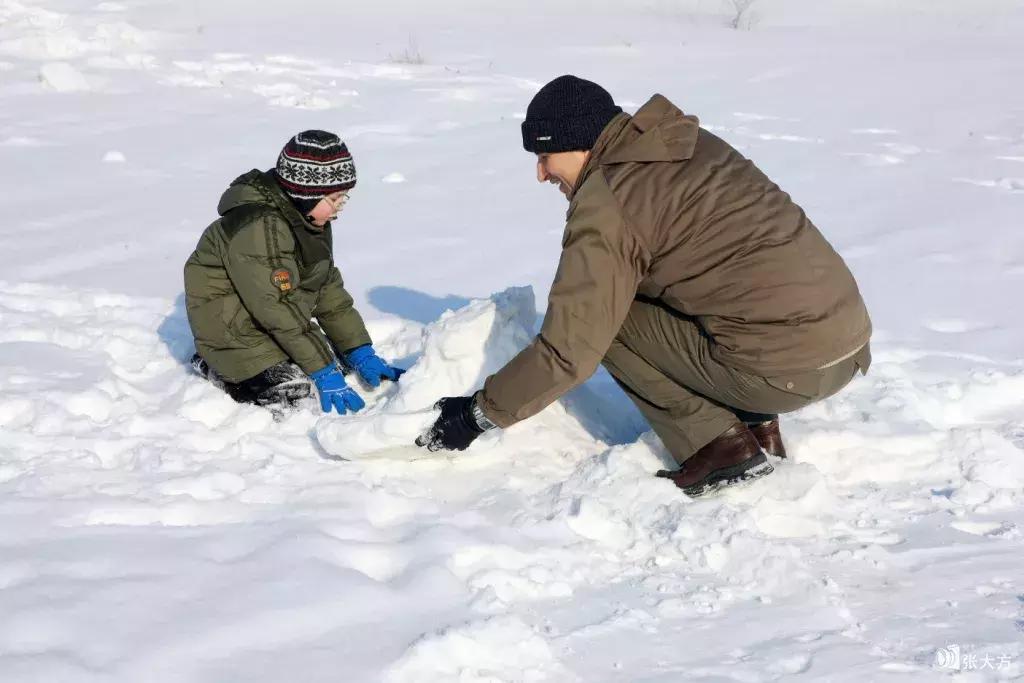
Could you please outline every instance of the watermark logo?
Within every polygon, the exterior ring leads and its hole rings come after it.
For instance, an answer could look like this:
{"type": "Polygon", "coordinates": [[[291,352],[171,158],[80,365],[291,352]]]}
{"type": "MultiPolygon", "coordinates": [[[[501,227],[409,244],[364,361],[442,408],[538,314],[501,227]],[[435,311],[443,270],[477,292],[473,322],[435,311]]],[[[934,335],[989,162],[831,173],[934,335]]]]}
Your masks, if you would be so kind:
{"type": "Polygon", "coordinates": [[[935,654],[935,663],[937,667],[950,670],[960,670],[961,666],[961,659],[960,646],[957,644],[952,644],[944,648],[939,648],[935,654]]]}
{"type": "Polygon", "coordinates": [[[936,667],[950,671],[969,671],[989,669],[994,670],[1009,669],[1015,657],[1007,653],[996,654],[989,652],[979,652],[967,647],[962,648],[960,644],[948,644],[947,646],[936,650],[934,661],[936,667]]]}

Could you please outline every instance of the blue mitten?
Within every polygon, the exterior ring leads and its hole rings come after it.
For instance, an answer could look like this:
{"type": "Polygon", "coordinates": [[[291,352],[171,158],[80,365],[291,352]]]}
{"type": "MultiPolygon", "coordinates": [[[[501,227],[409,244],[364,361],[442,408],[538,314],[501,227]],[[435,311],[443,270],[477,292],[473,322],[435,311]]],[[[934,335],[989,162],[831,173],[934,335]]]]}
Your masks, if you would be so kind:
{"type": "Polygon", "coordinates": [[[347,409],[354,413],[365,407],[365,402],[355,391],[348,387],[340,369],[336,363],[331,363],[322,369],[314,372],[311,376],[318,390],[323,411],[329,413],[333,406],[339,414],[344,415],[347,409]]]}
{"type": "Polygon", "coordinates": [[[345,360],[370,387],[378,388],[383,378],[396,382],[405,371],[385,363],[375,352],[372,345],[364,345],[345,353],[345,360]]]}

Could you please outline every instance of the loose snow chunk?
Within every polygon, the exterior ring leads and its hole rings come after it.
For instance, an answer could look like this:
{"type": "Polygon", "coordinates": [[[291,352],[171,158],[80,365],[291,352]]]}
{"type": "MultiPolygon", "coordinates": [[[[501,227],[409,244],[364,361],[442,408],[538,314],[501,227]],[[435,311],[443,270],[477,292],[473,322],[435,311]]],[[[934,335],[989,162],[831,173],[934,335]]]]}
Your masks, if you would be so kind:
{"type": "Polygon", "coordinates": [[[12,429],[26,425],[31,424],[36,415],[36,410],[32,401],[24,398],[5,398],[0,401],[0,427],[8,429],[12,429]]]}
{"type": "Polygon", "coordinates": [[[65,402],[66,409],[73,415],[86,416],[94,422],[101,423],[109,419],[111,414],[112,404],[110,397],[96,390],[89,390],[81,393],[70,395],[65,402]]]}
{"type": "Polygon", "coordinates": [[[390,683],[418,682],[428,680],[488,681],[517,681],[528,682],[556,680],[560,670],[547,641],[519,619],[511,617],[501,617],[444,629],[438,633],[426,636],[414,644],[405,655],[392,666],[384,680],[390,683]]]}
{"type": "Polygon", "coordinates": [[[611,547],[622,548],[627,547],[632,539],[632,533],[626,521],[617,517],[614,513],[594,498],[579,497],[575,500],[570,512],[567,522],[571,529],[580,536],[590,539],[611,547]]]}
{"type": "Polygon", "coordinates": [[[507,362],[532,339],[531,327],[536,314],[532,288],[511,288],[488,299],[474,301],[456,312],[448,312],[424,330],[424,353],[414,366],[403,376],[397,392],[358,415],[343,419],[325,418],[318,425],[317,438],[327,452],[344,458],[371,457],[398,448],[412,447],[416,437],[428,428],[437,415],[432,407],[439,397],[466,395],[479,388],[485,378],[507,362]]]}
{"type": "Polygon", "coordinates": [[[187,496],[200,501],[210,501],[221,500],[235,495],[245,490],[246,486],[245,480],[239,475],[228,472],[213,472],[197,476],[187,476],[166,482],[159,486],[159,490],[166,495],[176,495],[187,496]]]}
{"type": "Polygon", "coordinates": [[[40,69],[39,80],[44,86],[59,92],[74,92],[87,91],[91,89],[91,85],[84,75],[70,64],[61,62],[44,64],[40,69]]]}
{"type": "Polygon", "coordinates": [[[966,445],[973,446],[977,449],[965,467],[965,475],[969,481],[982,483],[994,489],[1008,489],[1015,492],[1024,489],[1024,460],[1021,456],[1021,451],[1002,436],[987,430],[983,430],[976,433],[966,445]]]}
{"type": "Polygon", "coordinates": [[[438,415],[435,411],[427,410],[410,413],[400,413],[355,415],[346,420],[323,421],[318,431],[318,437],[322,445],[334,455],[341,457],[369,457],[386,454],[394,449],[413,446],[415,440],[429,428],[438,415]]]}

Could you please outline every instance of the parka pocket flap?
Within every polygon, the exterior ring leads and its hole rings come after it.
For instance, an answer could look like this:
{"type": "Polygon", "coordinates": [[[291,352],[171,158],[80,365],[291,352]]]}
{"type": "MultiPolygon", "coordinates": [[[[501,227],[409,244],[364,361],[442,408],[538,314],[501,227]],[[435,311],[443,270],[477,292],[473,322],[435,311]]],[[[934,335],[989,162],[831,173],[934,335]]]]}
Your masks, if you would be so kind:
{"type": "Polygon", "coordinates": [[[820,395],[822,378],[820,372],[813,372],[800,374],[770,377],[765,377],[766,382],[773,387],[791,394],[795,394],[809,398],[815,398],[820,395]]]}

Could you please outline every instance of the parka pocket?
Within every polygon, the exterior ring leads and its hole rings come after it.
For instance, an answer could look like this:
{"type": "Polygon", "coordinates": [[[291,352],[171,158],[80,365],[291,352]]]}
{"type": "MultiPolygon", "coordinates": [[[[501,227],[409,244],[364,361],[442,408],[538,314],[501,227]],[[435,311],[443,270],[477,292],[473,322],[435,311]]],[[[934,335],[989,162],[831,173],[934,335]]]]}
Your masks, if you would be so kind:
{"type": "Polygon", "coordinates": [[[809,399],[815,399],[820,396],[822,389],[822,374],[819,370],[805,373],[764,378],[767,383],[774,388],[790,394],[794,394],[809,399]]]}

